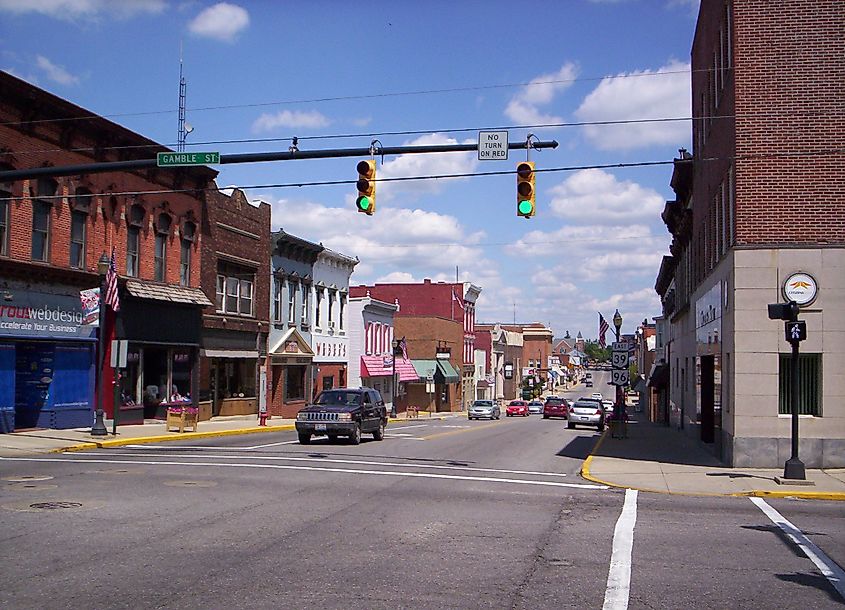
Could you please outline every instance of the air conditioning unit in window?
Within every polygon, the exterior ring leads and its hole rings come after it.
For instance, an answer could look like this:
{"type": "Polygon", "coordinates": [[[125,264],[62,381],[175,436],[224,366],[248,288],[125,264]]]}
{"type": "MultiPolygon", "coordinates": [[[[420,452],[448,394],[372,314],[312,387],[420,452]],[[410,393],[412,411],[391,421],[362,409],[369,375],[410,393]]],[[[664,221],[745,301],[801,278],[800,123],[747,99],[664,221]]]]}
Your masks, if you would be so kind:
{"type": "Polygon", "coordinates": [[[335,322],[333,321],[329,321],[328,324],[328,328],[330,329],[334,329],[335,327],[335,322]]]}

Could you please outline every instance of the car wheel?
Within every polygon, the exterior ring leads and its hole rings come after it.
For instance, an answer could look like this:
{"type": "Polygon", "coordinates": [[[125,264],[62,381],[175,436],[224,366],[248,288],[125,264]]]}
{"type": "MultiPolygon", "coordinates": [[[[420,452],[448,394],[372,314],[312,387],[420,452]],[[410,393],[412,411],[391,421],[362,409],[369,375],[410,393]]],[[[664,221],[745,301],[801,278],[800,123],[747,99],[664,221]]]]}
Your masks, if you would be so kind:
{"type": "Polygon", "coordinates": [[[373,433],[373,437],[375,441],[381,441],[384,439],[385,431],[385,426],[383,422],[379,422],[379,426],[373,433]]]}
{"type": "Polygon", "coordinates": [[[360,424],[356,424],[353,429],[353,433],[349,436],[349,440],[351,444],[356,445],[360,444],[361,440],[361,429],[360,424]]]}
{"type": "Polygon", "coordinates": [[[543,419],[549,419],[549,416],[545,414],[543,415],[543,419]]]}
{"type": "Polygon", "coordinates": [[[567,422],[567,428],[569,429],[573,429],[575,428],[575,424],[571,422],[567,422]]]}
{"type": "Polygon", "coordinates": [[[299,433],[298,436],[299,443],[303,445],[307,445],[310,444],[311,438],[311,434],[307,433],[299,433]]]}

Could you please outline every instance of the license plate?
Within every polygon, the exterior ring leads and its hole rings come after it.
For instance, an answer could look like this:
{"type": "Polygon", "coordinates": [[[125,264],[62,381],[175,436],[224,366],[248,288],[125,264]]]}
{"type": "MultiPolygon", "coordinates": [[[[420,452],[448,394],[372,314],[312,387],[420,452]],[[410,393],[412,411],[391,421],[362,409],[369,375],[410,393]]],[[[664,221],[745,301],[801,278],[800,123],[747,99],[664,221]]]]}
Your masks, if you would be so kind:
{"type": "Polygon", "coordinates": [[[315,424],[315,431],[326,431],[326,424],[324,423],[319,423],[315,424]]]}

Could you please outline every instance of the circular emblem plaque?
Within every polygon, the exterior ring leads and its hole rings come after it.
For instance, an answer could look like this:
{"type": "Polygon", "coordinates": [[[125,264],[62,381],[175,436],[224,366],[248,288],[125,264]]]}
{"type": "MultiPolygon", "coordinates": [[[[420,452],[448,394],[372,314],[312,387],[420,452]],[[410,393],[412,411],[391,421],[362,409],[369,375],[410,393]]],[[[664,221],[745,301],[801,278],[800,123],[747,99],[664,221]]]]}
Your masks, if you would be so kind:
{"type": "Polygon", "coordinates": [[[785,281],[783,285],[783,294],[787,300],[794,301],[799,305],[807,305],[813,302],[817,295],[817,285],[816,281],[811,275],[801,272],[790,274],[785,281]]]}

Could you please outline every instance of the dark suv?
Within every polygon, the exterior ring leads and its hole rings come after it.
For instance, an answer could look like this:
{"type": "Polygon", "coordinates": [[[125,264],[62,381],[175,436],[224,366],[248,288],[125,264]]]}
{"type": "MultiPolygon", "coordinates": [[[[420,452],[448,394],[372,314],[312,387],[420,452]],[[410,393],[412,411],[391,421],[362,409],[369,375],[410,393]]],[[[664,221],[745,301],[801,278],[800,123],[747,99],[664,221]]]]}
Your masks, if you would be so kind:
{"type": "Polygon", "coordinates": [[[295,425],[300,444],[309,444],[312,436],[327,435],[330,441],[336,441],[339,436],[347,436],[351,443],[360,444],[362,433],[371,433],[376,441],[383,440],[388,419],[385,404],[379,392],[372,388],[347,388],[326,390],[320,393],[314,402],[298,412],[295,425]]]}

